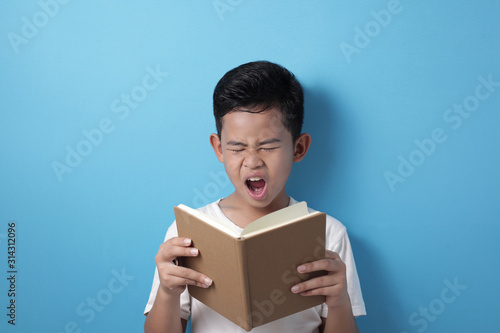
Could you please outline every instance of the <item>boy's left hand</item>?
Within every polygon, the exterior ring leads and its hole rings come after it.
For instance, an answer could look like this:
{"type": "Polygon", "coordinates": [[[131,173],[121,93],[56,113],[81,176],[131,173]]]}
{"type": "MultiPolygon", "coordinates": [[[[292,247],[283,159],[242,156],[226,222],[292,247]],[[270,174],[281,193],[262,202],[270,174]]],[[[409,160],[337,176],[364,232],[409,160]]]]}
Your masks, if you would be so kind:
{"type": "Polygon", "coordinates": [[[334,307],[341,306],[350,301],[347,290],[346,273],[346,267],[337,253],[326,250],[325,258],[312,262],[303,264],[297,267],[297,271],[300,273],[309,273],[315,271],[327,271],[327,274],[322,276],[313,278],[309,280],[300,283],[292,287],[292,292],[299,293],[304,296],[317,295],[326,295],[326,303],[329,308],[334,307]]]}

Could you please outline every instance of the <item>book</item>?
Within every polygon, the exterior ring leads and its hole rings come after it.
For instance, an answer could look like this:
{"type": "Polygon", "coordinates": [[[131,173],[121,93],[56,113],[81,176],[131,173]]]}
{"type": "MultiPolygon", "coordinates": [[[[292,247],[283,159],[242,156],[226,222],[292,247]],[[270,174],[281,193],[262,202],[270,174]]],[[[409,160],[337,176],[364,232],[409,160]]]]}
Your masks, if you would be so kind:
{"type": "Polygon", "coordinates": [[[305,202],[300,202],[267,215],[250,223],[239,235],[227,221],[222,221],[184,205],[174,206],[178,235],[192,239],[192,246],[199,249],[199,255],[195,257],[182,257],[180,261],[181,265],[202,273],[211,278],[213,282],[209,289],[188,285],[190,295],[247,331],[270,322],[323,303],[325,296],[303,296],[291,292],[291,287],[300,282],[327,273],[322,271],[305,274],[298,273],[296,268],[301,264],[321,259],[325,257],[325,240],[326,214],[319,212],[309,213],[305,202]]]}

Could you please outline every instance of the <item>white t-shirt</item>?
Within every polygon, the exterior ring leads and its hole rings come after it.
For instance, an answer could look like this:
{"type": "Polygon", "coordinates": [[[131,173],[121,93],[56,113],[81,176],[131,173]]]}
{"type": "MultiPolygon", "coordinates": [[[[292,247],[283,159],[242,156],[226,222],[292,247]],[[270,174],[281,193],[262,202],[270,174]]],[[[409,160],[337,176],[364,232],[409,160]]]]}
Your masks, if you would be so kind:
{"type": "MultiPolygon", "coordinates": [[[[347,286],[354,316],[366,315],[366,312],[351,246],[345,227],[342,223],[327,214],[326,225],[326,248],[339,254],[346,267],[347,286]]],[[[191,319],[193,332],[214,333],[226,332],[245,333],[246,331],[197,300],[191,297],[187,289],[180,296],[181,308],[181,317],[187,320],[191,319]]],[[[325,303],[255,328],[249,332],[261,333],[268,332],[295,332],[299,333],[318,332],[318,328],[321,324],[321,317],[326,318],[328,313],[328,308],[325,303]]],[[[236,232],[241,233],[242,229],[230,221],[224,214],[219,206],[220,199],[198,210],[219,219],[223,219],[230,222],[236,232]]],[[[144,312],[146,314],[150,311],[154,303],[159,286],[159,277],[156,269],[149,299],[144,312]]],[[[166,233],[165,241],[178,235],[175,220],[166,233]]],[[[298,202],[290,198],[289,206],[298,202]]],[[[308,208],[309,212],[314,212],[312,208],[308,208]]]]}

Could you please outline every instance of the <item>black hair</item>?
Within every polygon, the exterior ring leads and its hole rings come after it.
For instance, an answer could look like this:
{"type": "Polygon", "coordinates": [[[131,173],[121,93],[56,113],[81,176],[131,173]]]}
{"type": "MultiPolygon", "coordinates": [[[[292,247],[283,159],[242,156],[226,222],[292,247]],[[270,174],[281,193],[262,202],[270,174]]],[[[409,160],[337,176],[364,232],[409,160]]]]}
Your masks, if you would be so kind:
{"type": "Polygon", "coordinates": [[[294,143],[301,133],[303,121],[304,107],[303,89],[301,85],[292,73],[282,66],[268,61],[256,61],[241,65],[227,72],[220,80],[214,89],[213,100],[214,115],[216,122],[217,133],[220,138],[222,127],[222,118],[227,114],[234,111],[253,112],[258,113],[263,112],[272,107],[276,107],[281,112],[283,124],[291,134],[294,143]]]}

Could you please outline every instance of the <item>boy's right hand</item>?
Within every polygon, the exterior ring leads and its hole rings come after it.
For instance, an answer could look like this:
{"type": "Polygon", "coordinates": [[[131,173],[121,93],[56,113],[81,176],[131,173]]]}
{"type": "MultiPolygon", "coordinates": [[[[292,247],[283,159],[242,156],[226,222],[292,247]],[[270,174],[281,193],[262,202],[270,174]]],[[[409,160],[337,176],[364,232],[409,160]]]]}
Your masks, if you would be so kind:
{"type": "Polygon", "coordinates": [[[168,240],[161,245],[155,259],[159,275],[160,284],[160,288],[169,295],[174,296],[179,296],[185,289],[187,285],[195,285],[200,287],[207,288],[212,284],[212,280],[206,276],[198,272],[191,269],[176,265],[173,261],[180,257],[196,257],[199,253],[198,249],[191,247],[192,239],[181,237],[175,237],[168,240]]]}

